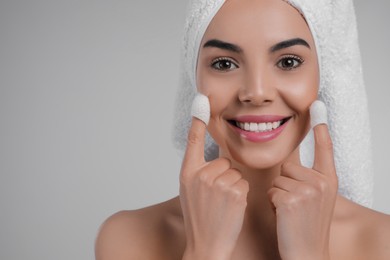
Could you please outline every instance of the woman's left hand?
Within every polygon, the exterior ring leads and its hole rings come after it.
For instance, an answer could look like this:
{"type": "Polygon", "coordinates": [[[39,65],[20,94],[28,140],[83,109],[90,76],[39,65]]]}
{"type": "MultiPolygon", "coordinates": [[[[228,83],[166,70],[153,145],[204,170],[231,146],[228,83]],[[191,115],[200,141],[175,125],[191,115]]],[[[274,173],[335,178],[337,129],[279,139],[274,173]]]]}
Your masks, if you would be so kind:
{"type": "Polygon", "coordinates": [[[283,260],[291,259],[298,260],[329,259],[329,246],[330,228],[333,216],[338,187],[338,182],[334,162],[332,142],[328,130],[327,125],[321,124],[314,127],[315,147],[315,155],[314,164],[312,169],[306,168],[297,163],[287,162],[282,165],[281,175],[274,179],[273,187],[269,191],[269,197],[271,202],[275,209],[277,225],[277,231],[279,252],[283,260]]]}

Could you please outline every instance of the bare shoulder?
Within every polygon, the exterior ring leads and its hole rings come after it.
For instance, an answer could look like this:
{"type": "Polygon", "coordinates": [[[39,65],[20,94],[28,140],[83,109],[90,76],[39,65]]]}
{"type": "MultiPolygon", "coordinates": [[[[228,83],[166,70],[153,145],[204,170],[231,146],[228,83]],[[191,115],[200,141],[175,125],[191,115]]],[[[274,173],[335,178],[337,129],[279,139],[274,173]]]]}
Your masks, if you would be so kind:
{"type": "Polygon", "coordinates": [[[95,255],[97,260],[102,260],[141,259],[181,259],[181,253],[185,246],[185,241],[182,237],[184,233],[180,205],[178,198],[174,199],[142,209],[127,211],[121,211],[108,218],[101,226],[95,244],[95,255]]]}
{"type": "Polygon", "coordinates": [[[346,259],[375,259],[379,260],[384,259],[390,259],[390,215],[385,214],[359,205],[351,201],[341,197],[336,205],[336,211],[334,223],[335,227],[333,232],[336,238],[334,240],[339,244],[334,248],[339,248],[339,251],[350,252],[348,257],[354,256],[351,258],[343,258],[346,259]]]}
{"type": "Polygon", "coordinates": [[[365,252],[369,252],[370,259],[390,259],[390,216],[386,214],[370,209],[363,207],[358,207],[358,214],[361,215],[360,220],[361,224],[360,241],[361,245],[365,252]]]}

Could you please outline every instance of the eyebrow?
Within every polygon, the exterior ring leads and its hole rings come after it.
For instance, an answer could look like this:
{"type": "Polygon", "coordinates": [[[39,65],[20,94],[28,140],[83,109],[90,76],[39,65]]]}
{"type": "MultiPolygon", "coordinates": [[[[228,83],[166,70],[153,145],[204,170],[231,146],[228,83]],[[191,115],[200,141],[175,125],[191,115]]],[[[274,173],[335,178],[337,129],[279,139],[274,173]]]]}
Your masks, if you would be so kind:
{"type": "Polygon", "coordinates": [[[311,49],[309,44],[304,40],[300,38],[294,38],[292,39],[286,40],[278,43],[274,45],[270,48],[270,52],[275,52],[279,50],[291,47],[297,45],[301,45],[306,47],[310,49],[311,49]]]}
{"type": "MultiPolygon", "coordinates": [[[[204,48],[209,47],[214,47],[229,51],[231,51],[237,53],[242,53],[243,51],[240,46],[231,43],[225,42],[217,39],[213,39],[208,41],[203,45],[204,48]]],[[[270,52],[274,52],[297,45],[301,45],[311,49],[310,45],[304,39],[300,38],[292,38],[294,39],[289,39],[278,43],[274,45],[270,48],[270,52]]]]}
{"type": "Polygon", "coordinates": [[[241,53],[242,51],[242,49],[237,45],[230,43],[225,42],[220,40],[214,39],[207,41],[203,46],[204,48],[209,47],[214,47],[219,48],[225,50],[231,51],[237,53],[241,53]]]}

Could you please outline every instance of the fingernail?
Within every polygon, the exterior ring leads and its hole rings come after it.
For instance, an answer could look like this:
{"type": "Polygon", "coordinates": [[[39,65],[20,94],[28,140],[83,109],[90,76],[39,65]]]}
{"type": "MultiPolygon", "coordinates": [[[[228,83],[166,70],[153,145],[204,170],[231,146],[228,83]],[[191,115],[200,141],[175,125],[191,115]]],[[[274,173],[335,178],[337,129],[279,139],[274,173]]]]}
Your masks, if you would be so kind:
{"type": "Polygon", "coordinates": [[[205,95],[198,93],[195,97],[192,104],[191,115],[201,120],[207,125],[208,125],[210,117],[210,105],[208,97],[205,96],[205,95]]]}
{"type": "Polygon", "coordinates": [[[327,119],[327,110],[325,105],[322,101],[318,100],[315,100],[310,107],[311,126],[313,129],[316,125],[321,124],[328,124],[327,119]]]}

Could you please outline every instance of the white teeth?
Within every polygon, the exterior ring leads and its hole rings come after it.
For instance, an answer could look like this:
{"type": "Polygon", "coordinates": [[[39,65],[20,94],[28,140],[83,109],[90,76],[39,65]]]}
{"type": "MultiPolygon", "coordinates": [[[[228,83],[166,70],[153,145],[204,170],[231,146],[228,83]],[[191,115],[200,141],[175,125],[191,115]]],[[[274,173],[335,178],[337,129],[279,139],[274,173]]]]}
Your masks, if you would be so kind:
{"type": "Polygon", "coordinates": [[[244,130],[252,132],[262,132],[274,130],[280,126],[282,121],[280,120],[281,121],[263,123],[245,122],[246,123],[240,122],[236,122],[237,127],[238,127],[244,130]]]}
{"type": "Polygon", "coordinates": [[[250,131],[254,132],[258,131],[258,124],[256,123],[250,123],[250,131]]]}
{"type": "Polygon", "coordinates": [[[266,129],[266,123],[261,123],[257,124],[259,125],[259,131],[265,131],[266,129]]]}

